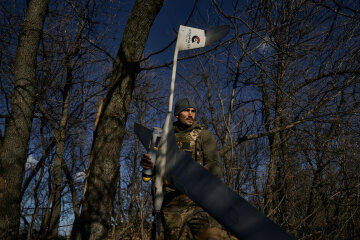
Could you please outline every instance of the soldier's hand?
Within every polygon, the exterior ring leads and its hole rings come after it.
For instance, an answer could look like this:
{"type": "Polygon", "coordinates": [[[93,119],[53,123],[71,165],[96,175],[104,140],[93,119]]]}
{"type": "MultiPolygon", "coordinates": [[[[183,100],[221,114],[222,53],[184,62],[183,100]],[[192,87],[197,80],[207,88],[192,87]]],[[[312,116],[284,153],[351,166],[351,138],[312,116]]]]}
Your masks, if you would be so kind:
{"type": "Polygon", "coordinates": [[[151,159],[150,155],[148,154],[143,154],[141,158],[140,164],[143,168],[144,169],[150,169],[154,166],[154,162],[151,159]]]}

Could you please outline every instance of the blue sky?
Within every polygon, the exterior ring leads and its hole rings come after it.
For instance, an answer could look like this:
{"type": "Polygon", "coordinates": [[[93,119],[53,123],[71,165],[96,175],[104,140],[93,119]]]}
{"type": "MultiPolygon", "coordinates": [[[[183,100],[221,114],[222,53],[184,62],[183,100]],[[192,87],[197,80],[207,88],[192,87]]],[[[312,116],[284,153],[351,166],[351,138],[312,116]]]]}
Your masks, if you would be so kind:
{"type": "MultiPolygon", "coordinates": [[[[152,27],[150,33],[145,51],[145,55],[150,53],[161,49],[177,36],[176,33],[180,25],[185,25],[187,19],[193,8],[195,0],[185,0],[179,1],[169,0],[165,0],[163,6],[152,27]]],[[[217,23],[213,22],[211,17],[208,13],[211,6],[211,0],[199,0],[196,8],[193,15],[189,21],[188,26],[193,27],[205,29],[209,27],[217,25],[217,23]]],[[[164,57],[172,59],[174,48],[174,43],[167,51],[166,53],[160,55],[159,57],[164,57]]]]}

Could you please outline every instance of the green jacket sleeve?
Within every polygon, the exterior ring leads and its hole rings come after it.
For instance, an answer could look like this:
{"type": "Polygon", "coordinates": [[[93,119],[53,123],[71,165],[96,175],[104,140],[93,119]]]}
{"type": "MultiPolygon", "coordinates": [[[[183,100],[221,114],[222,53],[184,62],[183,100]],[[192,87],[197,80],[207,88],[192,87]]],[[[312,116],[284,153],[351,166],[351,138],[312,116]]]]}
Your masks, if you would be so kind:
{"type": "Polygon", "coordinates": [[[214,175],[219,178],[221,178],[220,157],[217,147],[216,141],[214,136],[213,135],[210,131],[205,129],[206,130],[202,130],[199,136],[200,144],[203,160],[203,166],[214,175]]]}

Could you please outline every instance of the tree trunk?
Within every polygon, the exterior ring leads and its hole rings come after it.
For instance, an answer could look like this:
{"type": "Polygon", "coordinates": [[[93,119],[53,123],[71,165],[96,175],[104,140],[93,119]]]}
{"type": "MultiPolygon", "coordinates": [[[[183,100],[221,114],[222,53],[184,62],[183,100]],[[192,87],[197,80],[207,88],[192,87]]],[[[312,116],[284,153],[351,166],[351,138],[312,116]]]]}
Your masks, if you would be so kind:
{"type": "Polygon", "coordinates": [[[48,0],[31,0],[29,2],[21,34],[19,38],[15,62],[15,72],[14,79],[15,83],[14,90],[12,97],[11,116],[6,121],[4,137],[0,147],[0,239],[17,239],[19,230],[20,216],[21,188],[27,156],[27,152],[31,129],[35,102],[36,70],[36,56],[42,34],[43,25],[49,2],[48,0]]]}
{"type": "Polygon", "coordinates": [[[116,188],[118,180],[120,151],[125,132],[127,118],[129,111],[132,94],[139,69],[139,61],[142,55],[150,29],[155,19],[163,4],[163,0],[137,0],[127,23],[120,48],[112,70],[109,88],[106,98],[103,105],[98,124],[95,130],[92,148],[92,160],[89,164],[89,170],[87,180],[87,189],[84,195],[84,200],[81,213],[79,218],[75,220],[73,228],[72,239],[105,239],[111,226],[110,222],[112,210],[116,192],[116,188]]]}
{"type": "Polygon", "coordinates": [[[58,235],[58,229],[60,220],[61,206],[62,179],[62,166],[64,150],[65,146],[66,134],[66,127],[68,119],[69,105],[70,98],[69,89],[65,93],[63,107],[62,116],[59,127],[55,132],[57,144],[56,145],[56,152],[54,162],[53,170],[52,191],[54,191],[52,202],[52,207],[51,214],[50,223],[48,231],[48,239],[57,239],[58,235]]]}

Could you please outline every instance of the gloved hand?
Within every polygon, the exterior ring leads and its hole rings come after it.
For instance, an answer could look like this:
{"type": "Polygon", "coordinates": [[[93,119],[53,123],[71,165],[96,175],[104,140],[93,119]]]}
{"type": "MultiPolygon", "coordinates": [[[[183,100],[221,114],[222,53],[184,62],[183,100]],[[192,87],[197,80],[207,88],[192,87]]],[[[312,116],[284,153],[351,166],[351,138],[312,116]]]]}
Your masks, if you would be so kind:
{"type": "MultiPolygon", "coordinates": [[[[154,167],[154,163],[151,159],[150,155],[148,154],[143,154],[141,157],[140,165],[144,168],[142,169],[149,169],[154,167]]],[[[170,180],[166,179],[164,179],[164,182],[165,186],[169,187],[174,188],[174,185],[172,184],[170,180]]]]}
{"type": "Polygon", "coordinates": [[[150,155],[148,154],[143,154],[141,157],[140,165],[144,168],[142,169],[150,169],[154,167],[154,163],[151,159],[150,155]]]}

